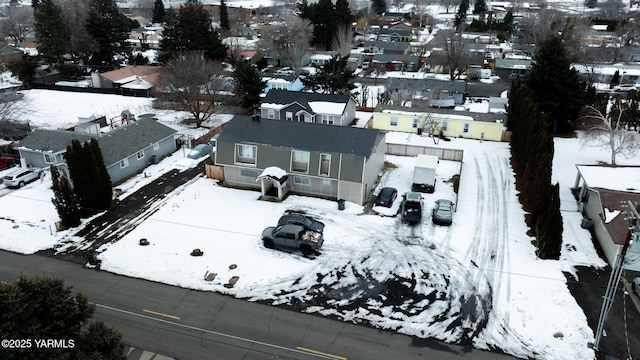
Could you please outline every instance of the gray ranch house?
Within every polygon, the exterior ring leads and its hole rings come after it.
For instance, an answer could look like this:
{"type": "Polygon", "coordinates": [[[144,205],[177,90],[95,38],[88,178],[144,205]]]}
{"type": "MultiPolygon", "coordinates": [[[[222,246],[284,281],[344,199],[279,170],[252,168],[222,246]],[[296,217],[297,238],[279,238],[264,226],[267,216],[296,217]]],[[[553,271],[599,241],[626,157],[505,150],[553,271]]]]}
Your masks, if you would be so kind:
{"type": "Polygon", "coordinates": [[[140,119],[105,133],[100,133],[99,124],[82,124],[73,131],[40,129],[35,130],[19,143],[16,148],[19,152],[21,160],[23,166],[48,168],[52,165],[61,166],[66,170],[65,154],[67,146],[75,139],[84,142],[88,141],[92,138],[96,138],[103,155],[104,161],[112,183],[117,184],[142,170],[151,163],[155,163],[161,158],[176,151],[176,144],[174,138],[175,130],[152,119],[140,119]]]}
{"type": "Polygon", "coordinates": [[[349,201],[360,205],[364,203],[370,191],[374,190],[377,178],[384,165],[385,157],[385,133],[370,129],[326,125],[301,122],[291,122],[236,115],[226,126],[218,138],[215,165],[223,168],[224,180],[228,185],[244,188],[261,189],[263,196],[278,193],[280,199],[289,192],[349,201]]]}
{"type": "Polygon", "coordinates": [[[335,125],[349,125],[355,120],[356,106],[356,102],[350,95],[336,94],[329,94],[271,89],[263,99],[258,111],[261,117],[265,119],[275,119],[302,122],[335,125]]]}

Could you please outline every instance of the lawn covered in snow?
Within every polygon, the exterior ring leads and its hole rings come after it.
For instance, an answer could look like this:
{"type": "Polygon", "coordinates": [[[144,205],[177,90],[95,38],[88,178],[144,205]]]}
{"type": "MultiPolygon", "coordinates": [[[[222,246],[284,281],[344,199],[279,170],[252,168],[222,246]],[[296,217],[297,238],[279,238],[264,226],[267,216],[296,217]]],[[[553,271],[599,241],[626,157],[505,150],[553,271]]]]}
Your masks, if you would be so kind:
{"type": "MultiPolygon", "coordinates": [[[[342,212],[334,201],[292,195],[280,203],[258,201],[259,192],[228,188],[203,176],[171,196],[159,210],[116,243],[101,248],[102,270],[205,291],[214,291],[254,301],[286,305],[296,310],[332,316],[356,323],[365,323],[406,334],[466,344],[485,349],[499,348],[514,356],[555,359],[587,359],[595,357],[588,345],[593,339],[593,331],[587,326],[586,317],[568,290],[563,272],[572,272],[575,265],[605,266],[596,254],[587,231],[580,228],[581,216],[569,190],[576,178],[575,164],[594,164],[609,157],[606,152],[582,147],[578,139],[557,139],[552,180],[560,182],[565,233],[562,257],[557,261],[537,259],[524,222],[524,213],[517,199],[508,144],[456,139],[437,145],[464,149],[464,162],[439,161],[435,194],[424,194],[423,222],[415,226],[404,225],[397,216],[383,216],[350,202],[342,212]],[[264,228],[274,225],[285,210],[302,211],[326,223],[325,241],[320,255],[312,259],[299,254],[263,248],[259,237],[264,228]],[[437,198],[451,199],[457,204],[452,227],[433,226],[430,211],[437,198]],[[451,178],[460,173],[459,193],[454,194],[451,178]],[[232,288],[225,286],[234,275],[239,279],[232,288]],[[204,255],[196,258],[189,254],[198,247],[204,255]],[[139,246],[141,237],[149,240],[149,246],[139,246]],[[204,279],[209,273],[217,274],[211,282],[204,279]]],[[[58,247],[73,239],[73,231],[55,232],[57,215],[51,201],[49,173],[42,184],[38,180],[19,190],[0,190],[0,248],[25,253],[58,247]]],[[[70,119],[62,115],[69,93],[27,90],[29,105],[40,109],[41,117],[33,118],[42,126],[56,127],[53,119],[65,124],[70,119]],[[46,116],[47,109],[56,116],[46,116]]],[[[158,112],[150,108],[150,99],[94,96],[105,109],[118,113],[123,106],[141,113],[156,113],[160,121],[180,129],[180,114],[158,112]]],[[[397,188],[400,195],[410,188],[414,158],[390,156],[380,184],[397,188]]],[[[168,168],[188,166],[182,149],[123,185],[124,197],[168,168]]],[[[389,139],[401,138],[405,142],[433,145],[432,139],[404,134],[389,134],[389,139]]],[[[78,104],[79,111],[89,111],[78,104]]]]}

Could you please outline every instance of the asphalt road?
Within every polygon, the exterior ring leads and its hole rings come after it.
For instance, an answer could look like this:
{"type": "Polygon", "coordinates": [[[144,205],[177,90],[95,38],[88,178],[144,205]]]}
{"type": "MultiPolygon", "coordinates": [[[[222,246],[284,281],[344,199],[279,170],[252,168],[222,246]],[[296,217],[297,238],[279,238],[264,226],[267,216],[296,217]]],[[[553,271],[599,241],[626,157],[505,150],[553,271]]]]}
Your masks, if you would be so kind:
{"type": "Polygon", "coordinates": [[[190,290],[83,268],[78,264],[40,255],[22,255],[0,251],[0,280],[13,281],[22,273],[28,276],[43,275],[60,277],[96,304],[96,316],[123,333],[126,344],[179,359],[296,359],[300,360],[315,359],[435,359],[442,360],[465,359],[514,359],[509,356],[407,336],[242,300],[213,293],[190,290]]]}

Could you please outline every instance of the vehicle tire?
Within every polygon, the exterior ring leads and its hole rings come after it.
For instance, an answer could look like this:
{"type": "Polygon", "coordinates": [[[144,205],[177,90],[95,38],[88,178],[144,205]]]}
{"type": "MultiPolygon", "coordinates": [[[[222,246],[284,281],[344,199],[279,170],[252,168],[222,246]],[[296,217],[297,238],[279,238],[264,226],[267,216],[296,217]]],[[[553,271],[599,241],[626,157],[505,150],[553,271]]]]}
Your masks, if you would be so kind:
{"type": "Polygon", "coordinates": [[[263,239],[263,244],[265,248],[272,249],[274,248],[274,244],[272,240],[268,239],[263,239]]]}
{"type": "Polygon", "coordinates": [[[301,245],[300,248],[300,250],[304,256],[308,256],[312,254],[313,252],[310,246],[308,245],[301,245]]]}
{"type": "Polygon", "coordinates": [[[25,187],[25,183],[24,181],[20,181],[18,185],[19,188],[23,187],[24,185],[25,187]]]}

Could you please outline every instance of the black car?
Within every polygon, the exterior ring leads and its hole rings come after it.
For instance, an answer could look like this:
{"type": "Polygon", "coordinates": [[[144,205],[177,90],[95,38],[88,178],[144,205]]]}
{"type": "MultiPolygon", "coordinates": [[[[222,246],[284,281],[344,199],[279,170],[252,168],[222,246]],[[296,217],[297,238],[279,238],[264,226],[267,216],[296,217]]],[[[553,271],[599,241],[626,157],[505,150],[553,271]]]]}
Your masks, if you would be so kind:
{"type": "Polygon", "coordinates": [[[375,206],[391,207],[394,201],[397,197],[397,190],[394,188],[389,187],[385,187],[380,190],[380,191],[377,197],[376,196],[375,206]]]}
{"type": "Polygon", "coordinates": [[[282,216],[278,221],[278,226],[286,224],[291,224],[300,225],[309,230],[321,233],[324,231],[325,224],[310,217],[299,213],[289,213],[282,216]]]}

